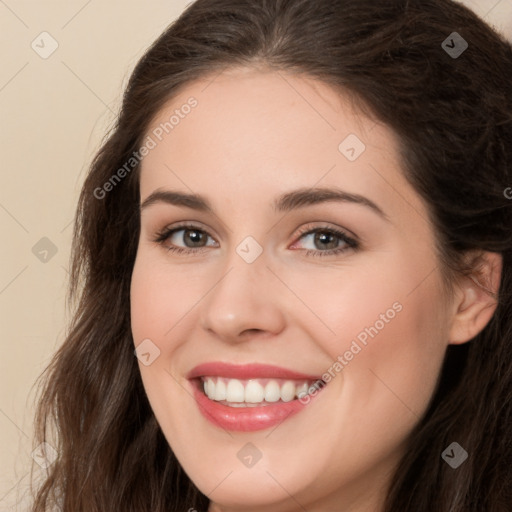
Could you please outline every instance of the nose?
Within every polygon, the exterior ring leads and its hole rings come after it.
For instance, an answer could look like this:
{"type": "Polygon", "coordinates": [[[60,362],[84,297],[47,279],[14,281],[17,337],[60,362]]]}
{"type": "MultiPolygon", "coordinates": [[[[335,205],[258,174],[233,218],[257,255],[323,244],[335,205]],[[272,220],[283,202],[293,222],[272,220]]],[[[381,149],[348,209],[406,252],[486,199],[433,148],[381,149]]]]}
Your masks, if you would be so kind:
{"type": "Polygon", "coordinates": [[[266,337],[277,334],[284,329],[285,319],[281,301],[284,292],[278,287],[281,283],[269,269],[263,253],[257,260],[251,263],[244,262],[235,252],[229,260],[225,272],[219,278],[211,290],[201,302],[200,321],[202,328],[211,334],[227,342],[236,343],[258,336],[266,337]]]}

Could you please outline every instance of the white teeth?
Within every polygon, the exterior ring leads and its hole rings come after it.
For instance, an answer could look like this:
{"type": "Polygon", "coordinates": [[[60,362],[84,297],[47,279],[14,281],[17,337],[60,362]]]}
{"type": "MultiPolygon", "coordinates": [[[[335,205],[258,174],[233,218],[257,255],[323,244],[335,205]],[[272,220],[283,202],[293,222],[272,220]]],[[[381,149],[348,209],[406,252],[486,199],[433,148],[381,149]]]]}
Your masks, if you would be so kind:
{"type": "Polygon", "coordinates": [[[281,401],[286,402],[292,401],[296,398],[301,398],[308,393],[310,387],[310,383],[303,381],[284,380],[252,379],[244,381],[219,377],[203,377],[203,385],[205,393],[211,400],[220,401],[226,401],[232,404],[256,404],[265,402],[270,403],[281,401]]]}
{"type": "Polygon", "coordinates": [[[227,387],[225,383],[222,379],[218,379],[216,384],[215,385],[215,394],[214,399],[218,401],[222,400],[226,400],[227,394],[227,387]]]}
{"type": "Polygon", "coordinates": [[[277,402],[281,397],[279,384],[274,380],[272,380],[267,383],[265,387],[265,400],[268,402],[277,402]]]}
{"type": "Polygon", "coordinates": [[[249,380],[245,388],[245,397],[244,401],[250,403],[258,403],[263,401],[264,397],[264,388],[260,383],[255,380],[249,380]]]}
{"type": "Polygon", "coordinates": [[[215,390],[216,386],[213,380],[208,380],[207,383],[207,388],[206,392],[209,397],[213,399],[215,396],[215,390]]]}
{"type": "Polygon", "coordinates": [[[281,389],[281,398],[284,402],[288,402],[294,399],[296,391],[296,387],[295,383],[290,381],[286,381],[283,385],[281,389]]]}
{"type": "Polygon", "coordinates": [[[234,379],[230,379],[227,384],[226,397],[227,402],[244,402],[245,397],[245,393],[244,386],[240,380],[234,379]]]}
{"type": "Polygon", "coordinates": [[[297,397],[300,398],[301,398],[307,394],[308,394],[308,383],[304,383],[304,384],[297,386],[296,391],[297,397]]]}

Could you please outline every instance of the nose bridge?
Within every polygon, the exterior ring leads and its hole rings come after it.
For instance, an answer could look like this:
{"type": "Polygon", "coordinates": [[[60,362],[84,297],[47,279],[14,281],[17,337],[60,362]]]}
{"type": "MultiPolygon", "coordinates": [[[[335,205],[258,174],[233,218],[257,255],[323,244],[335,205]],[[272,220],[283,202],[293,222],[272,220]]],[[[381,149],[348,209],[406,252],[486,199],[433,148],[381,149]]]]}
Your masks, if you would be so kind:
{"type": "Polygon", "coordinates": [[[267,267],[268,259],[263,247],[252,237],[246,237],[226,256],[224,270],[205,298],[201,308],[201,323],[203,328],[212,332],[225,339],[235,340],[242,333],[247,330],[254,330],[278,332],[283,327],[283,313],[280,307],[278,295],[270,289],[278,284],[275,278],[267,267]]]}

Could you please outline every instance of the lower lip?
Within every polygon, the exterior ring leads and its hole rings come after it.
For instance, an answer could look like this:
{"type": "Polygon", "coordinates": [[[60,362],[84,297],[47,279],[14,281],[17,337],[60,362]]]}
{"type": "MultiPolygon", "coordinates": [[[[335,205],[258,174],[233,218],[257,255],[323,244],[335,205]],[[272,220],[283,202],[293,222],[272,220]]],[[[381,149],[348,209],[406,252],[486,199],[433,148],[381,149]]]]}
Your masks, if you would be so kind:
{"type": "Polygon", "coordinates": [[[303,403],[297,399],[287,402],[277,402],[270,405],[251,407],[232,407],[224,405],[219,402],[211,400],[200,390],[201,381],[197,382],[192,382],[194,389],[194,396],[201,412],[205,418],[215,425],[229,431],[246,431],[244,432],[263,430],[277,425],[296,414],[300,412],[316,398],[322,389],[316,391],[315,395],[309,395],[309,399],[307,404],[303,403]]]}

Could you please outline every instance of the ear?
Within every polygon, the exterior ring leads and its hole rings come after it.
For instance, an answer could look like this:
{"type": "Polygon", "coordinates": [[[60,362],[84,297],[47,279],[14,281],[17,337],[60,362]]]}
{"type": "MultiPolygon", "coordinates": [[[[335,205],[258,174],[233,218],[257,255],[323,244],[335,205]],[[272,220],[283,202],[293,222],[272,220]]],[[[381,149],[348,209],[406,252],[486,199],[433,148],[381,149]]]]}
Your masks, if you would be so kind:
{"type": "Polygon", "coordinates": [[[486,252],[479,256],[480,263],[475,269],[474,274],[465,278],[458,284],[453,303],[454,311],[449,339],[449,344],[461,344],[471,340],[483,330],[493,316],[497,306],[497,300],[502,270],[502,254],[486,252]]]}

